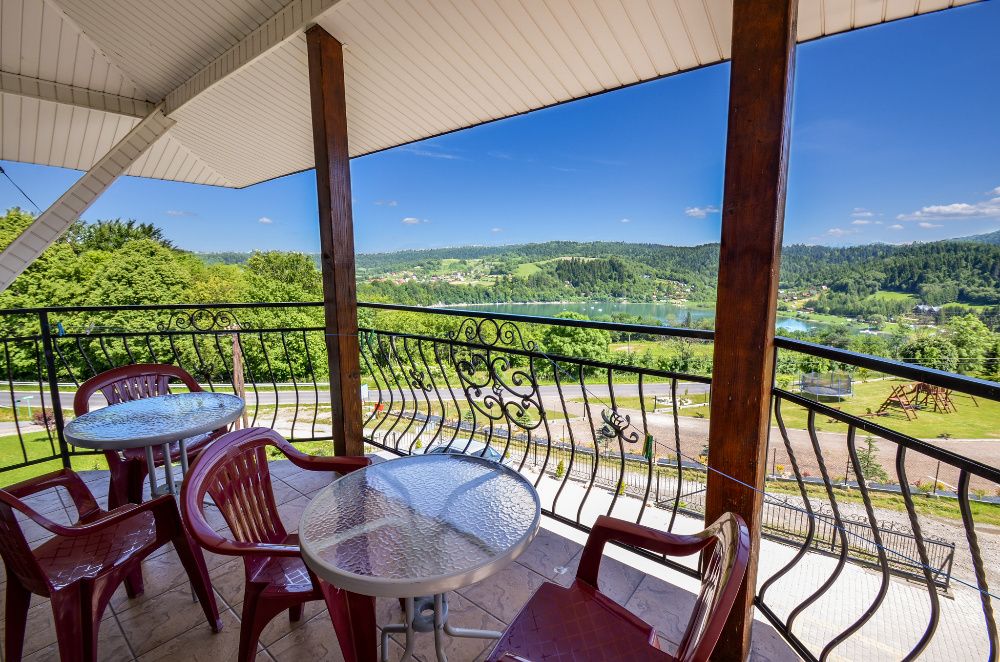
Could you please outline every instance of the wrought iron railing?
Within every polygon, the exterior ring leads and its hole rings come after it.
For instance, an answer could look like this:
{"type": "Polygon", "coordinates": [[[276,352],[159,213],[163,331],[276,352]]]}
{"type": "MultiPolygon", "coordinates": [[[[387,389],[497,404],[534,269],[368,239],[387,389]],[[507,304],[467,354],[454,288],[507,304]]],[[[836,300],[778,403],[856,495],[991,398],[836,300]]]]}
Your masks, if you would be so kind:
{"type": "MultiPolygon", "coordinates": [[[[699,526],[704,513],[708,421],[711,414],[711,377],[638,365],[629,354],[607,352],[607,334],[628,334],[693,344],[711,343],[710,331],[377,304],[359,304],[365,435],[371,447],[396,454],[448,451],[485,452],[527,474],[538,488],[547,515],[583,530],[600,514],[610,514],[666,530],[691,531],[699,526]]],[[[896,418],[852,414],[786,389],[776,387],[768,482],[764,498],[760,579],[756,602],[762,613],[802,657],[892,658],[948,653],[966,657],[995,657],[997,637],[991,585],[999,549],[979,542],[988,533],[976,525],[1000,523],[1000,472],[987,461],[905,434],[896,418]],[[933,496],[924,496],[913,476],[928,474],[934,462],[933,496]],[[819,432],[816,419],[844,424],[838,434],[819,432]]],[[[311,451],[329,451],[330,409],[321,303],[90,307],[0,311],[1,413],[7,413],[0,451],[0,481],[6,482],[43,464],[100,462],[65,445],[61,433],[75,386],[90,376],[116,365],[146,361],[178,363],[211,389],[241,392],[248,402],[247,424],[273,426],[295,442],[319,442],[311,451]]],[[[995,401],[1000,400],[1000,384],[787,339],[778,339],[779,352],[796,352],[826,360],[839,370],[865,369],[995,401]]],[[[695,578],[698,566],[649,556],[695,578]]]]}

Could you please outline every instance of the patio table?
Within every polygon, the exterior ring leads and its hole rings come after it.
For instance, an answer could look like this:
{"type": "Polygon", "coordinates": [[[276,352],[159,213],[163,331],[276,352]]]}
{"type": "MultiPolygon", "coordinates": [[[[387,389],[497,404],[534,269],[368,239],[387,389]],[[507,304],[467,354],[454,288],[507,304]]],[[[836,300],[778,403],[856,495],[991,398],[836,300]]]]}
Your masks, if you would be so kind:
{"type": "Polygon", "coordinates": [[[64,434],[65,440],[75,446],[97,450],[120,450],[145,448],[151,495],[156,496],[166,493],[178,495],[170,454],[170,443],[179,442],[181,473],[186,474],[188,467],[186,441],[225,426],[238,418],[244,410],[245,402],[235,395],[207,392],[193,392],[150,397],[115,404],[83,414],[65,425],[64,434]],[[154,446],[161,446],[164,460],[165,484],[163,488],[157,488],[153,450],[154,446]]]}
{"type": "Polygon", "coordinates": [[[446,593],[479,581],[506,567],[528,547],[540,524],[540,498],[531,483],[518,472],[492,461],[467,455],[429,454],[402,458],[372,465],[339,478],[310,501],[300,520],[299,539],[304,561],[318,577],[336,587],[362,595],[404,599],[405,623],[385,625],[382,630],[381,660],[387,660],[389,633],[405,633],[404,661],[412,657],[416,631],[433,631],[438,660],[446,661],[443,634],[456,637],[499,638],[500,632],[453,627],[448,623],[446,593]]]}

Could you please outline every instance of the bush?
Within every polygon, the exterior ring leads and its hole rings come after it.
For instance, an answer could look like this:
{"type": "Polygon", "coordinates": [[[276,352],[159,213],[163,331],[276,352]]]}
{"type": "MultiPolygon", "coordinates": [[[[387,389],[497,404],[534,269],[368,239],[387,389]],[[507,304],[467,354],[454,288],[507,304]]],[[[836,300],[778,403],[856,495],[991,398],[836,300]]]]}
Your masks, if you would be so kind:
{"type": "Polygon", "coordinates": [[[565,465],[563,460],[560,460],[556,468],[555,473],[555,478],[562,478],[565,474],[565,465]]]}
{"type": "Polygon", "coordinates": [[[56,423],[53,412],[52,410],[45,408],[37,408],[32,413],[32,420],[34,424],[45,427],[51,432],[56,431],[56,423]]]}
{"type": "Polygon", "coordinates": [[[415,443],[415,449],[421,449],[423,448],[423,444],[421,440],[417,440],[415,443]]]}
{"type": "Polygon", "coordinates": [[[621,496],[625,494],[625,485],[623,481],[619,481],[617,489],[617,493],[620,497],[621,496]]]}
{"type": "Polygon", "coordinates": [[[775,468],[777,473],[779,474],[783,474],[785,469],[784,465],[780,464],[777,464],[775,468]]]}

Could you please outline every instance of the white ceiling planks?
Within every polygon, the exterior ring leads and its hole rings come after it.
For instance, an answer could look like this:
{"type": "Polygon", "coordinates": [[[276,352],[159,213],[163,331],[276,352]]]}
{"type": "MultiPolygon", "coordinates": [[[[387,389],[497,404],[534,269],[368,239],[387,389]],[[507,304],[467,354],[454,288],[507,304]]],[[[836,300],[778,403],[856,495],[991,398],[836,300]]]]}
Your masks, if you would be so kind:
{"type": "MultiPolygon", "coordinates": [[[[242,187],[313,166],[304,29],[314,20],[344,43],[350,154],[356,156],[639,82],[723,61],[730,57],[732,0],[215,0],[170,0],[0,0],[0,74],[0,132],[0,158],[86,169],[135,124],[147,104],[166,99],[167,114],[178,123],[128,171],[137,176],[242,187]]],[[[798,39],[804,41],[975,1],[971,0],[800,0],[798,39]]]]}

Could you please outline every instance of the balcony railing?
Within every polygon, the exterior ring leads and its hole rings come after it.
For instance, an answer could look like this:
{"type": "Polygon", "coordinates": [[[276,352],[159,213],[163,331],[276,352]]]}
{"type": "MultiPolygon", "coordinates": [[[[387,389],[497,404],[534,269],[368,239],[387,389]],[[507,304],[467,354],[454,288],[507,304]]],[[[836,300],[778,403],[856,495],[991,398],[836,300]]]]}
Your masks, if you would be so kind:
{"type": "MultiPolygon", "coordinates": [[[[699,370],[663,370],[642,366],[629,354],[612,353],[594,344],[602,332],[697,345],[713,342],[709,331],[360,303],[364,428],[369,446],[400,455],[451,450],[488,453],[532,478],[548,515],[583,530],[600,514],[609,514],[667,530],[694,531],[702,524],[707,478],[707,427],[711,412],[711,378],[699,370]],[[568,347],[592,356],[566,356],[568,347]]],[[[775,388],[757,601],[760,611],[804,658],[901,658],[930,654],[993,659],[999,649],[991,586],[996,584],[997,543],[984,526],[1000,522],[1000,473],[987,457],[974,457],[900,432],[893,417],[858,416],[787,389],[775,388]],[[819,431],[818,421],[841,425],[836,434],[819,431]],[[923,492],[925,476],[934,475],[930,496],[923,492]]],[[[99,467],[104,458],[70,449],[62,439],[62,419],[70,415],[73,388],[95,373],[130,362],[166,362],[183,366],[209,389],[239,392],[248,402],[245,424],[272,426],[313,452],[330,452],[331,420],[321,303],[89,307],[0,311],[2,372],[0,477],[6,483],[58,463],[85,468],[99,467]]],[[[1000,400],[999,384],[788,339],[778,339],[779,351],[827,360],[840,369],[908,379],[979,398],[1000,400]]],[[[698,576],[697,563],[679,564],[649,556],[691,577],[698,576]]]]}

